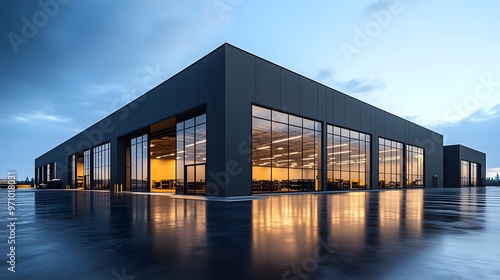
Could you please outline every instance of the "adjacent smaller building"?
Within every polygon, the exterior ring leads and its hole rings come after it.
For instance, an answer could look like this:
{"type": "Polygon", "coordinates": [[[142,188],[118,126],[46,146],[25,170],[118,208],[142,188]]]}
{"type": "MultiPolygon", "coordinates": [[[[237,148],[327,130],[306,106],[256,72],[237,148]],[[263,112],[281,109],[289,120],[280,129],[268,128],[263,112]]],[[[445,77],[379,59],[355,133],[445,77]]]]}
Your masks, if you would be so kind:
{"type": "Polygon", "coordinates": [[[444,164],[443,168],[444,174],[444,187],[461,187],[484,186],[484,180],[486,177],[486,154],[462,145],[443,146],[444,160],[444,164]]]}

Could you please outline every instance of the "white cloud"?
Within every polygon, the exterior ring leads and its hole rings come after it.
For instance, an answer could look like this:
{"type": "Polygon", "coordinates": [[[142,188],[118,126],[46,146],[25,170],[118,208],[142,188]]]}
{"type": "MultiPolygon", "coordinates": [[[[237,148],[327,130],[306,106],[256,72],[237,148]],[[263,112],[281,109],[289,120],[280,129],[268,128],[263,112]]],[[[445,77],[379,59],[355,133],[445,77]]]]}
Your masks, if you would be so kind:
{"type": "Polygon", "coordinates": [[[338,90],[344,93],[352,96],[358,94],[367,94],[372,93],[376,91],[385,89],[387,86],[384,80],[377,78],[368,78],[364,77],[358,78],[354,78],[347,80],[343,81],[339,81],[335,76],[336,72],[333,67],[326,67],[319,70],[319,74],[315,77],[320,81],[329,84],[331,84],[333,88],[338,90]]]}
{"type": "Polygon", "coordinates": [[[351,93],[369,93],[374,91],[383,89],[387,87],[386,83],[382,79],[376,78],[369,79],[367,78],[355,78],[348,81],[335,83],[340,89],[340,90],[351,93]]]}
{"type": "Polygon", "coordinates": [[[40,122],[54,122],[58,123],[67,122],[71,119],[58,116],[54,115],[50,115],[42,113],[36,112],[37,113],[28,114],[24,116],[20,116],[18,115],[13,117],[14,122],[15,121],[33,124],[40,122]]]}

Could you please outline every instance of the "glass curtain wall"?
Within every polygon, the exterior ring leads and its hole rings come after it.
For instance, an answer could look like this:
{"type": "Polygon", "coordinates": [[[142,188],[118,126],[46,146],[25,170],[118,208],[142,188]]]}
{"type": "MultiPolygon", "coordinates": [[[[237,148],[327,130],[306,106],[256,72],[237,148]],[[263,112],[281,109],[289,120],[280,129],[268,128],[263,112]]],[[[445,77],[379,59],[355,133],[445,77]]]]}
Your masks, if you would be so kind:
{"type": "Polygon", "coordinates": [[[109,190],[110,188],[110,143],[107,143],[93,148],[93,179],[94,189],[99,190],[109,190]]]}
{"type": "Polygon", "coordinates": [[[51,164],[47,164],[45,169],[46,171],[46,177],[47,181],[51,180],[52,179],[51,176],[51,164]]]}
{"type": "Polygon", "coordinates": [[[173,192],[175,189],[175,180],[176,176],[175,172],[176,168],[176,133],[169,132],[164,135],[155,137],[155,138],[150,137],[150,149],[149,153],[150,161],[150,169],[151,191],[164,192],[173,192]]]}
{"type": "Polygon", "coordinates": [[[252,188],[253,193],[264,192],[289,191],[311,191],[319,189],[319,185],[321,158],[321,136],[322,130],[321,123],[311,120],[253,105],[252,110],[252,188]]]}
{"type": "Polygon", "coordinates": [[[388,188],[403,188],[403,144],[399,142],[394,141],[382,138],[379,138],[379,188],[383,189],[388,188]]]}
{"type": "Polygon", "coordinates": [[[410,145],[406,145],[406,153],[407,175],[406,180],[408,188],[420,188],[424,187],[424,150],[425,149],[410,145]]]}
{"type": "Polygon", "coordinates": [[[206,177],[205,173],[206,157],[206,132],[206,114],[203,114],[196,117],[177,123],[177,138],[176,177],[177,190],[182,193],[195,194],[205,194],[205,185],[206,177]]]}
{"type": "Polygon", "coordinates": [[[478,170],[479,164],[463,160],[461,162],[461,185],[465,187],[477,186],[478,184],[478,175],[479,171],[478,170]]]}
{"type": "Polygon", "coordinates": [[[334,126],[328,125],[327,148],[328,184],[327,182],[328,190],[355,189],[370,189],[370,145],[371,139],[370,135],[334,126]]]}
{"type": "Polygon", "coordinates": [[[84,168],[83,172],[84,178],[84,188],[86,189],[90,189],[91,161],[90,149],[84,151],[83,159],[84,161],[84,168]]]}
{"type": "Polygon", "coordinates": [[[130,190],[136,192],[145,192],[149,191],[148,176],[148,160],[149,156],[148,147],[148,135],[146,134],[141,136],[131,139],[130,154],[130,158],[131,162],[130,167],[130,190]]]}
{"type": "Polygon", "coordinates": [[[471,178],[471,186],[475,186],[474,187],[478,186],[478,164],[471,162],[471,172],[470,170],[471,178]]]}
{"type": "Polygon", "coordinates": [[[470,186],[470,173],[469,164],[471,164],[467,161],[462,160],[461,163],[461,185],[464,186],[470,186]]]}

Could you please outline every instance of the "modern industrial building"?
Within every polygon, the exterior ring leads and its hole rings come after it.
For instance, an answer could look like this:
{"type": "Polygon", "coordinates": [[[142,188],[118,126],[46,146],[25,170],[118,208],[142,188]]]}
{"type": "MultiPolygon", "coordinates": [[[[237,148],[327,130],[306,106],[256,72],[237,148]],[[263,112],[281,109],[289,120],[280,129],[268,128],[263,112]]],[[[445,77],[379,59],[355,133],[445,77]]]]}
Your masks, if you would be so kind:
{"type": "Polygon", "coordinates": [[[377,108],[228,44],[224,44],[187,68],[102,120],[56,147],[35,160],[35,176],[37,185],[58,181],[62,187],[113,191],[117,189],[134,192],[170,192],[178,194],[201,194],[211,197],[243,197],[257,193],[402,188],[424,188],[451,186],[480,186],[485,175],[486,165],[485,154],[460,146],[443,147],[443,136],[430,130],[377,108]]]}

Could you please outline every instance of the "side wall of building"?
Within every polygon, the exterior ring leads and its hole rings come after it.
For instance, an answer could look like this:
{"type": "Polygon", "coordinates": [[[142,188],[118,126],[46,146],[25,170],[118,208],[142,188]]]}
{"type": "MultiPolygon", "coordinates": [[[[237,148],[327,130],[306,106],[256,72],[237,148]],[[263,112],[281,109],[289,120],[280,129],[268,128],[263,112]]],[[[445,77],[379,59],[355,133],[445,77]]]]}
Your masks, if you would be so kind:
{"type": "MultiPolygon", "coordinates": [[[[378,187],[378,137],[381,137],[425,148],[425,187],[432,187],[432,176],[437,175],[437,186],[443,187],[443,137],[439,134],[398,117],[346,95],[232,46],[226,45],[226,113],[225,126],[227,131],[225,153],[227,162],[232,162],[237,168],[230,177],[227,195],[251,195],[250,185],[252,180],[251,151],[251,105],[254,104],[323,122],[323,144],[326,140],[326,124],[330,124],[367,133],[372,135],[372,180],[371,185],[373,189],[378,187]]],[[[326,181],[326,172],[323,172],[322,182],[326,181]]],[[[327,160],[323,159],[322,163],[323,171],[327,160]]]]}
{"type": "Polygon", "coordinates": [[[471,162],[478,163],[481,167],[479,184],[480,186],[484,186],[486,177],[486,154],[476,150],[460,145],[460,149],[461,159],[471,162]]]}
{"type": "MultiPolygon", "coordinates": [[[[224,47],[220,47],[174,76],[90,127],[37,158],[35,162],[35,168],[55,162],[57,163],[57,176],[61,181],[63,186],[70,184],[69,179],[69,156],[78,152],[109,142],[111,143],[111,185],[118,184],[125,184],[125,148],[127,144],[127,135],[134,133],[148,133],[151,124],[185,112],[200,106],[206,106],[207,114],[207,130],[211,132],[207,133],[207,157],[212,158],[207,164],[207,173],[217,174],[224,169],[224,163],[215,151],[220,150],[223,144],[224,126],[219,125],[224,122],[224,47]]],[[[116,93],[118,99],[121,93],[116,93]]]]}

